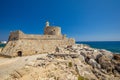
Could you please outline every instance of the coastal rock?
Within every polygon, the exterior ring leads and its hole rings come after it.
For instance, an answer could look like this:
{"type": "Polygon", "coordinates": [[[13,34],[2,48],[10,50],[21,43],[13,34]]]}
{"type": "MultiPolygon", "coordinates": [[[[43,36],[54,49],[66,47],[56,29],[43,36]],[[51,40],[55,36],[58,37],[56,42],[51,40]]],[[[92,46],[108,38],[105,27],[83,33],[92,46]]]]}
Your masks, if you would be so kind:
{"type": "Polygon", "coordinates": [[[84,46],[83,44],[77,44],[77,48],[78,46],[81,50],[82,48],[83,50],[84,46]]]}
{"type": "Polygon", "coordinates": [[[33,61],[31,62],[30,62],[25,66],[34,66],[35,64],[35,62],[33,61]]]}
{"type": "Polygon", "coordinates": [[[91,59],[87,62],[94,68],[99,68],[100,70],[101,66],[93,59],[91,59]]]}
{"type": "Polygon", "coordinates": [[[120,74],[120,54],[112,54],[114,55],[113,59],[115,60],[112,60],[112,61],[115,66],[115,70],[117,70],[120,74]]]}
{"type": "Polygon", "coordinates": [[[94,59],[96,59],[96,60],[102,56],[103,55],[99,50],[95,49],[92,55],[93,55],[94,59]]]}
{"type": "Polygon", "coordinates": [[[115,66],[116,70],[120,73],[120,64],[119,64],[115,66]]]}
{"type": "Polygon", "coordinates": [[[85,59],[84,56],[80,55],[79,54],[79,58],[81,62],[85,63],[85,59]]]}
{"type": "Polygon", "coordinates": [[[85,57],[86,59],[87,56],[86,51],[81,51],[80,54],[81,55],[85,57]]]}
{"type": "Polygon", "coordinates": [[[113,68],[114,70],[114,65],[112,64],[111,59],[105,56],[103,56],[99,58],[98,61],[101,66],[101,68],[105,69],[107,72],[112,73],[113,68]]]}
{"type": "Polygon", "coordinates": [[[60,47],[56,47],[56,52],[60,53],[64,53],[64,48],[60,47]]]}
{"type": "Polygon", "coordinates": [[[116,70],[113,71],[113,72],[116,77],[120,77],[120,75],[118,71],[116,70]]]}
{"type": "Polygon", "coordinates": [[[99,79],[97,80],[107,80],[106,76],[98,70],[96,69],[93,70],[94,75],[99,79]]]}
{"type": "Polygon", "coordinates": [[[78,49],[78,47],[75,43],[75,45],[73,45],[72,44],[71,49],[76,50],[74,49],[78,49]]]}
{"type": "Polygon", "coordinates": [[[12,78],[18,79],[22,77],[27,74],[29,74],[30,70],[25,68],[21,68],[23,69],[16,70],[11,74],[12,78]]]}
{"type": "Polygon", "coordinates": [[[58,57],[62,58],[63,56],[63,58],[67,57],[70,58],[68,57],[75,58],[79,58],[80,55],[78,54],[49,54],[46,56],[51,57],[58,58],[58,57]]]}
{"type": "Polygon", "coordinates": [[[0,48],[0,53],[2,50],[2,48],[0,48]]]}
{"type": "Polygon", "coordinates": [[[118,61],[120,61],[120,54],[112,54],[114,55],[114,59],[118,61]]]}
{"type": "Polygon", "coordinates": [[[102,49],[100,51],[102,54],[110,59],[114,58],[113,57],[113,53],[112,53],[109,51],[102,49]]]}
{"type": "MultiPolygon", "coordinates": [[[[29,59],[29,57],[25,58],[26,59],[28,59],[26,62],[25,67],[23,67],[29,71],[24,70],[23,72],[22,70],[17,70],[13,76],[17,78],[17,79],[24,80],[31,80],[29,79],[36,80],[56,80],[77,80],[81,79],[86,80],[120,80],[120,55],[116,54],[112,54],[111,56],[111,52],[104,50],[91,48],[89,47],[84,47],[87,45],[80,45],[76,44],[78,45],[63,47],[58,47],[58,52],[57,49],[55,53],[51,53],[47,54],[44,56],[43,57],[39,56],[35,57],[35,60],[29,61],[29,59]]],[[[13,77],[11,80],[13,79],[14,80],[13,77]]],[[[21,57],[23,58],[25,57],[21,57]]],[[[24,61],[26,60],[22,60],[24,61]]]]}

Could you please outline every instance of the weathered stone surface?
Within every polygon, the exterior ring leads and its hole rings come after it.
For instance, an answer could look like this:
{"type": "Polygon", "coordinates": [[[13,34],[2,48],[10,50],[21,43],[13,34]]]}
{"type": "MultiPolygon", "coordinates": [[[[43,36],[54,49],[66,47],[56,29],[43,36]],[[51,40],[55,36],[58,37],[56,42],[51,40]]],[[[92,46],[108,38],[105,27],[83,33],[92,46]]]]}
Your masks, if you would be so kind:
{"type": "Polygon", "coordinates": [[[118,61],[120,61],[120,54],[112,54],[115,56],[113,58],[118,61]]]}
{"type": "Polygon", "coordinates": [[[98,61],[102,68],[106,70],[106,71],[111,73],[114,68],[114,66],[111,61],[111,59],[105,56],[101,56],[103,57],[100,57],[98,61]]]}
{"type": "Polygon", "coordinates": [[[79,58],[81,62],[85,62],[85,60],[84,56],[80,55],[79,55],[78,59],[79,58]]]}
{"type": "Polygon", "coordinates": [[[97,50],[95,50],[92,55],[93,55],[94,59],[96,59],[96,60],[102,56],[104,54],[101,53],[97,50]]]}
{"type": "Polygon", "coordinates": [[[100,70],[101,66],[93,59],[91,59],[87,62],[94,68],[99,68],[100,70]]]}
{"type": "Polygon", "coordinates": [[[2,50],[2,48],[0,48],[0,53],[2,50]]]}
{"type": "Polygon", "coordinates": [[[55,80],[78,80],[79,76],[81,76],[90,80],[120,80],[120,66],[119,55],[118,55],[109,54],[109,51],[97,49],[92,48],[88,47],[84,47],[87,45],[81,45],[83,46],[77,44],[77,45],[71,46],[58,47],[59,50],[54,53],[50,53],[43,57],[36,57],[36,59],[35,60],[30,62],[26,64],[25,69],[33,70],[28,73],[28,74],[18,71],[21,74],[19,75],[17,74],[18,79],[28,80],[31,79],[41,80],[41,79],[45,80],[43,79],[50,80],[48,79],[55,80]],[[23,74],[21,73],[25,74],[23,75],[25,76],[19,76],[23,74]],[[112,58],[112,55],[114,56],[112,58]],[[68,52],[67,54],[65,53],[68,52]]]}
{"type": "Polygon", "coordinates": [[[102,54],[110,59],[114,58],[113,57],[113,53],[112,53],[109,51],[103,49],[99,51],[102,53],[102,54]]]}
{"type": "Polygon", "coordinates": [[[79,54],[48,54],[48,57],[53,57],[51,56],[56,57],[65,57],[78,58],[79,56],[79,54]]]}
{"type": "Polygon", "coordinates": [[[115,68],[120,74],[120,64],[117,64],[115,67],[115,68]]]}
{"type": "Polygon", "coordinates": [[[120,77],[120,75],[118,71],[117,70],[113,70],[113,72],[116,77],[120,77]]]}

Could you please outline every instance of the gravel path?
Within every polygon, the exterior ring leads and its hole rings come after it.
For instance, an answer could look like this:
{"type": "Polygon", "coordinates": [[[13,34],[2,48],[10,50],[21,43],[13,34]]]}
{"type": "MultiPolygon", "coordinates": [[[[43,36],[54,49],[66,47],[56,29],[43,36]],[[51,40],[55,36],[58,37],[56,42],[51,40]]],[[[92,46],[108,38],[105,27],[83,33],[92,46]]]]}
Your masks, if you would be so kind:
{"type": "Polygon", "coordinates": [[[4,58],[0,57],[0,80],[2,80],[6,78],[8,75],[9,77],[9,74],[13,72],[13,71],[21,68],[25,66],[25,64],[26,64],[32,61],[36,60],[36,58],[40,57],[38,58],[46,56],[48,54],[36,54],[38,55],[27,56],[12,58],[4,58]]]}

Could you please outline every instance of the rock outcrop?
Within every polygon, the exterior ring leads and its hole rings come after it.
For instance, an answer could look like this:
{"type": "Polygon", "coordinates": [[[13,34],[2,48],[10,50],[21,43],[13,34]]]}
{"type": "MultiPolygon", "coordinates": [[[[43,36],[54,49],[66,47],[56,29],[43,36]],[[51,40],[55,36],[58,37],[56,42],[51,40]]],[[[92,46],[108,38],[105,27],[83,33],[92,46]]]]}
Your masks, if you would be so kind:
{"type": "Polygon", "coordinates": [[[2,49],[3,48],[0,48],[0,53],[2,49]]]}
{"type": "Polygon", "coordinates": [[[64,47],[58,47],[55,53],[49,54],[45,57],[39,58],[38,56],[35,61],[28,63],[27,63],[25,67],[12,73],[10,77],[7,79],[11,79],[29,80],[34,80],[32,79],[39,80],[120,80],[120,55],[118,54],[113,54],[110,52],[106,50],[96,49],[90,47],[86,45],[80,44],[76,44],[76,45],[64,47]]]}

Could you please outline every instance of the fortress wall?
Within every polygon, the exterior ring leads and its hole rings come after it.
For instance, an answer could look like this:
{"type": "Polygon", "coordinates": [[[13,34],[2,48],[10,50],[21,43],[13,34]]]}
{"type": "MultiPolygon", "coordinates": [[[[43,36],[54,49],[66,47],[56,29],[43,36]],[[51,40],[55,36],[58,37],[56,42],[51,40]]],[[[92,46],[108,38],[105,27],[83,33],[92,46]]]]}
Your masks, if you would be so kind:
{"type": "Polygon", "coordinates": [[[15,32],[11,32],[9,38],[9,40],[14,40],[19,38],[19,33],[15,32]]]}
{"type": "Polygon", "coordinates": [[[5,48],[2,50],[2,55],[13,56],[18,56],[18,51],[21,51],[24,56],[26,55],[30,55],[44,53],[50,53],[55,52],[56,48],[56,47],[63,46],[71,45],[75,44],[75,43],[74,39],[67,39],[65,40],[23,40],[9,41],[5,48]]]}
{"type": "Polygon", "coordinates": [[[50,40],[54,40],[52,39],[56,40],[65,39],[65,37],[61,35],[34,35],[30,34],[32,35],[24,34],[23,32],[19,31],[14,31],[16,32],[11,32],[9,38],[10,41],[14,40],[23,39],[27,39],[28,41],[28,39],[41,40],[48,40],[46,39],[50,40]]]}
{"type": "Polygon", "coordinates": [[[15,49],[19,43],[19,41],[17,40],[13,41],[9,41],[6,45],[2,50],[0,54],[2,55],[11,56],[13,53],[15,49]]]}
{"type": "Polygon", "coordinates": [[[56,39],[60,40],[58,39],[63,39],[63,36],[62,35],[56,36],[58,35],[29,35],[25,34],[25,35],[19,37],[19,39],[31,39],[44,40],[48,39],[49,40],[54,40],[52,39],[58,40],[56,39]]]}
{"type": "Polygon", "coordinates": [[[24,36],[24,33],[23,32],[18,30],[18,31],[11,32],[9,37],[8,41],[13,40],[17,40],[21,37],[19,36],[24,36]]]}
{"type": "Polygon", "coordinates": [[[55,52],[57,47],[61,47],[64,46],[62,47],[69,46],[75,44],[75,40],[73,39],[69,39],[64,35],[61,34],[61,28],[59,27],[53,26],[49,26],[48,23],[44,30],[44,34],[46,35],[33,35],[25,34],[21,31],[18,30],[18,31],[11,32],[9,38],[8,42],[4,48],[2,50],[0,54],[2,55],[14,57],[15,56],[20,56],[22,54],[23,56],[28,55],[38,54],[43,53],[53,53],[55,52]]]}

